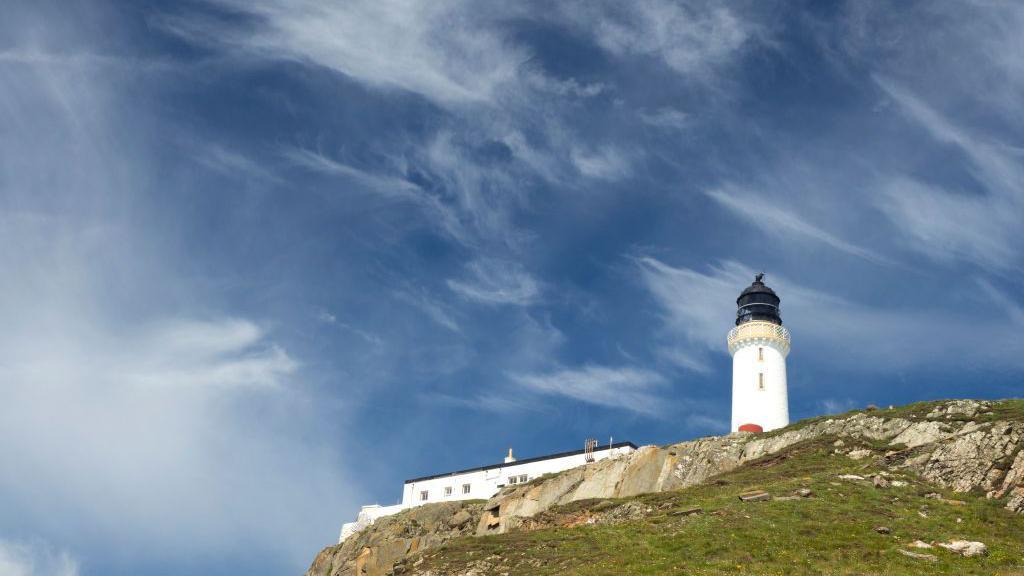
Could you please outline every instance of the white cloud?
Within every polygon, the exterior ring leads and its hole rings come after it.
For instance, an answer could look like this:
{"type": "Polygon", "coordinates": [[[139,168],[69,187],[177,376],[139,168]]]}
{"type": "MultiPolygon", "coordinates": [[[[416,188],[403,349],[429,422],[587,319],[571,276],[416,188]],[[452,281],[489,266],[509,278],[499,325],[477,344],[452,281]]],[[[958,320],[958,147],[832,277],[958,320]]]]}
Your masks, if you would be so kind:
{"type": "Polygon", "coordinates": [[[97,352],[90,352],[92,365],[104,373],[121,373],[126,382],[142,385],[167,386],[186,386],[277,387],[299,367],[282,348],[267,342],[265,332],[250,321],[237,319],[206,321],[174,319],[160,322],[156,327],[146,329],[136,336],[132,346],[133,356],[128,358],[118,355],[105,359],[97,352]]]}
{"type": "Polygon", "coordinates": [[[461,328],[456,320],[442,304],[429,296],[425,291],[411,288],[407,290],[400,290],[395,292],[395,296],[399,299],[417,308],[429,318],[439,325],[453,332],[461,332],[461,328]]]}
{"type": "Polygon", "coordinates": [[[534,303],[540,296],[541,288],[538,282],[518,263],[492,259],[480,259],[467,264],[468,275],[463,279],[451,279],[447,282],[450,289],[464,298],[484,304],[504,304],[526,306],[534,303]]]}
{"type": "Polygon", "coordinates": [[[7,576],[78,576],[79,572],[78,562],[66,551],[55,552],[47,546],[37,543],[31,543],[17,542],[0,539],[0,574],[7,576]]]}
{"type": "Polygon", "coordinates": [[[976,262],[997,270],[1013,268],[1020,255],[1018,242],[1021,238],[1018,232],[1019,220],[1014,210],[1001,209],[1000,203],[976,195],[956,194],[932,187],[908,178],[894,176],[881,187],[877,202],[879,207],[910,240],[910,247],[939,261],[950,262],[959,259],[976,262]]]}
{"type": "Polygon", "coordinates": [[[605,146],[598,149],[590,150],[579,148],[573,150],[570,157],[577,170],[583,175],[592,178],[608,180],[615,180],[627,177],[630,173],[630,162],[619,149],[609,146],[605,146]]]}
{"type": "Polygon", "coordinates": [[[567,19],[593,36],[594,40],[608,52],[617,56],[636,55],[648,55],[658,57],[676,72],[693,77],[706,77],[717,68],[732,61],[748,42],[760,34],[759,28],[726,6],[712,2],[690,2],[683,4],[662,0],[645,0],[624,5],[611,2],[584,3],[565,10],[567,19]]]}
{"type": "Polygon", "coordinates": [[[423,402],[429,404],[435,404],[448,407],[465,408],[476,411],[480,410],[503,414],[513,412],[534,411],[539,410],[541,406],[530,398],[514,397],[498,393],[486,392],[469,397],[465,397],[434,393],[420,397],[423,402]]]}
{"type": "Polygon", "coordinates": [[[642,110],[638,112],[638,116],[643,123],[659,128],[681,130],[687,128],[690,123],[690,116],[684,112],[671,108],[666,107],[655,110],[642,110]]]}
{"type": "Polygon", "coordinates": [[[735,317],[734,299],[726,295],[737,293],[751,281],[752,273],[749,269],[735,262],[726,262],[705,274],[684,268],[675,268],[649,257],[642,257],[637,260],[642,281],[666,313],[664,321],[673,334],[684,336],[693,349],[689,354],[681,350],[676,354],[684,354],[692,362],[700,366],[699,356],[694,360],[693,355],[703,354],[707,349],[714,350],[723,346],[725,334],[735,317]]]}
{"type": "Polygon", "coordinates": [[[925,129],[936,141],[958,147],[977,180],[984,186],[984,193],[950,191],[934,187],[904,176],[891,177],[884,185],[877,201],[880,208],[910,240],[913,248],[939,260],[961,259],[979,263],[994,270],[1014,269],[1019,263],[1021,254],[1019,248],[1024,239],[1020,222],[1024,209],[1024,171],[1018,158],[1010,154],[1003,148],[982,140],[956,125],[909,91],[889,79],[876,76],[875,81],[906,115],[925,129]]]}
{"type": "Polygon", "coordinates": [[[425,220],[441,232],[458,241],[466,243],[471,241],[455,207],[445,203],[439,198],[400,176],[388,174],[377,174],[358,169],[311,150],[291,147],[283,151],[284,156],[295,165],[313,171],[341,178],[354,183],[366,190],[389,200],[406,202],[419,208],[425,220]]]}
{"type": "MultiPolygon", "coordinates": [[[[808,354],[828,359],[833,366],[867,371],[911,367],[955,366],[960,369],[978,365],[990,367],[1021,367],[1023,349],[1019,340],[1011,335],[1019,328],[1005,317],[997,298],[991,319],[946,307],[940,302],[928,307],[901,308],[868,306],[837,295],[808,288],[776,273],[769,273],[768,284],[780,295],[783,321],[792,333],[794,354],[808,354]]],[[[678,352],[699,367],[708,354],[727,354],[725,338],[735,319],[735,297],[752,281],[754,270],[737,262],[726,261],[704,273],[686,268],[670,266],[650,257],[637,258],[641,281],[664,312],[663,322],[674,347],[679,347],[678,338],[684,338],[688,346],[678,352]]]]}
{"type": "Polygon", "coordinates": [[[777,199],[741,190],[733,186],[726,185],[706,192],[707,195],[724,207],[770,235],[785,237],[789,239],[808,240],[821,243],[841,251],[875,263],[888,263],[888,260],[866,249],[844,240],[806,221],[795,213],[780,206],[777,199]]]}
{"type": "MultiPolygon", "coordinates": [[[[339,416],[310,401],[298,376],[303,367],[270,324],[225,304],[215,278],[194,278],[202,259],[184,249],[176,214],[153,196],[180,192],[159,187],[153,171],[167,144],[154,134],[147,86],[124,69],[88,68],[40,59],[30,62],[0,63],[0,125],[6,127],[0,140],[0,267],[7,272],[0,279],[0,419],[0,534],[33,534],[101,559],[163,564],[183,558],[251,555],[254,545],[269,565],[299,567],[335,532],[337,517],[323,518],[323,509],[352,510],[358,503],[360,488],[349,481],[335,450],[341,435],[326,422],[339,416]]],[[[25,551],[16,544],[3,549],[5,568],[24,565],[25,551]]],[[[53,574],[74,574],[74,563],[55,555],[53,574]]],[[[31,574],[48,574],[38,559],[31,574]]],[[[31,28],[42,34],[54,22],[31,28]]],[[[63,36],[51,42],[74,42],[63,36]]]]}
{"type": "Polygon", "coordinates": [[[647,370],[629,367],[610,367],[589,365],[578,369],[561,369],[553,372],[530,374],[517,374],[511,376],[514,381],[530,390],[546,394],[565,396],[572,399],[605,407],[618,408],[653,416],[661,415],[664,408],[664,401],[657,395],[658,390],[666,384],[666,380],[660,374],[647,370]]]}
{"type": "Polygon", "coordinates": [[[221,22],[211,22],[195,18],[165,18],[162,26],[195,41],[222,43],[261,56],[309,62],[332,69],[370,85],[412,91],[444,105],[486,102],[494,98],[500,86],[516,77],[519,66],[528,56],[509,44],[487,24],[484,11],[467,10],[463,2],[448,0],[424,3],[407,0],[383,0],[355,1],[333,4],[311,1],[260,0],[243,2],[239,0],[211,0],[216,4],[254,17],[253,25],[244,29],[224,29],[221,22]]]}
{"type": "Polygon", "coordinates": [[[820,401],[820,405],[822,413],[827,414],[838,414],[846,412],[855,408],[856,404],[854,401],[848,398],[827,398],[820,401]]]}
{"type": "Polygon", "coordinates": [[[319,152],[300,148],[289,147],[283,150],[283,155],[296,165],[315,171],[345,177],[385,196],[415,200],[419,200],[419,187],[403,178],[369,173],[332,159],[319,152]]]}
{"type": "Polygon", "coordinates": [[[221,145],[190,142],[186,145],[195,150],[195,157],[197,162],[223,174],[238,178],[244,178],[271,183],[280,183],[281,181],[274,172],[253,159],[237,151],[221,145]]]}
{"type": "Polygon", "coordinates": [[[987,280],[977,278],[976,282],[984,295],[988,297],[1000,313],[1007,316],[1010,320],[1019,326],[1024,328],[1024,308],[1019,301],[1012,298],[987,280]]]}

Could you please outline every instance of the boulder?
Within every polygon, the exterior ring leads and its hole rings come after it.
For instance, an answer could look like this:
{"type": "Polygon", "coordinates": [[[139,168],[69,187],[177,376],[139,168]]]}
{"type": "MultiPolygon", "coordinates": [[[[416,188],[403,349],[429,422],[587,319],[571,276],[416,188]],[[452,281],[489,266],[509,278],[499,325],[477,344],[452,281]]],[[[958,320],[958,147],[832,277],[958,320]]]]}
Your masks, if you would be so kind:
{"type": "Polygon", "coordinates": [[[966,557],[971,557],[987,555],[988,551],[986,546],[983,542],[960,540],[954,540],[947,543],[937,543],[936,545],[966,557]]]}
{"type": "Polygon", "coordinates": [[[929,562],[937,562],[939,558],[931,554],[911,552],[911,551],[901,549],[897,549],[897,552],[905,556],[912,558],[929,562]]]}
{"type": "Polygon", "coordinates": [[[941,423],[932,421],[925,421],[921,422],[916,422],[911,424],[899,434],[890,441],[890,445],[897,445],[901,444],[908,448],[912,448],[935,442],[950,436],[949,433],[943,432],[941,423]]]}

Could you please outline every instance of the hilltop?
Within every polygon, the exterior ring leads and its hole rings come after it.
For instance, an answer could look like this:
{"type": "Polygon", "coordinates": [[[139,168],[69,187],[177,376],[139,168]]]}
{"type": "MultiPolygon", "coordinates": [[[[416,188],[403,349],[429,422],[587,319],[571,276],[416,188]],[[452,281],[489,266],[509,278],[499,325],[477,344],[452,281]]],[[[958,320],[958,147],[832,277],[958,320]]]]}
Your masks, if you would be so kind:
{"type": "Polygon", "coordinates": [[[341,544],[321,551],[306,576],[497,574],[914,574],[1023,574],[1024,566],[1024,401],[957,400],[914,404],[896,409],[863,411],[806,420],[767,434],[742,433],[704,438],[663,447],[645,447],[632,454],[540,478],[503,490],[492,499],[421,506],[381,520],[341,544]]]}

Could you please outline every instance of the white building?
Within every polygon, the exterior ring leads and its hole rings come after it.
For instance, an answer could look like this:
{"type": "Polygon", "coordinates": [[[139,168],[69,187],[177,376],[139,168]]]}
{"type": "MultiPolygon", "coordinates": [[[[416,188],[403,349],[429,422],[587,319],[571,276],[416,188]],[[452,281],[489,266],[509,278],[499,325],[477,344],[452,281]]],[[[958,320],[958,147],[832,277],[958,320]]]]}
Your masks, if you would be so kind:
{"type": "Polygon", "coordinates": [[[589,441],[584,449],[520,460],[513,458],[511,449],[502,463],[405,480],[401,504],[390,506],[370,505],[362,507],[355,522],[343,524],[338,543],[380,518],[423,504],[472,499],[488,499],[505,486],[524,483],[542,475],[558,472],[607,458],[629,453],[637,449],[631,442],[611,443],[602,447],[596,446],[596,442],[589,441]]]}
{"type": "Polygon", "coordinates": [[[729,351],[733,359],[732,412],[731,430],[767,431],[783,427],[789,424],[786,360],[790,347],[790,334],[782,325],[779,296],[763,283],[763,274],[758,274],[752,284],[742,292],[737,301],[737,313],[736,326],[729,332],[727,340],[729,351]]]}

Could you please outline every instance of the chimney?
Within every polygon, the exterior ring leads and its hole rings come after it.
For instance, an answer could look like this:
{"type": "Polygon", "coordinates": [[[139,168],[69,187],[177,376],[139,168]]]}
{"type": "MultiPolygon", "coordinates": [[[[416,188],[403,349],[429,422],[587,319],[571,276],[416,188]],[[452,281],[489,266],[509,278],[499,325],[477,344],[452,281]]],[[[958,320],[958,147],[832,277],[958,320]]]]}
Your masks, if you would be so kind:
{"type": "Polygon", "coordinates": [[[508,451],[508,455],[504,458],[504,463],[508,464],[516,461],[515,457],[514,459],[512,448],[510,447],[508,451]]]}

